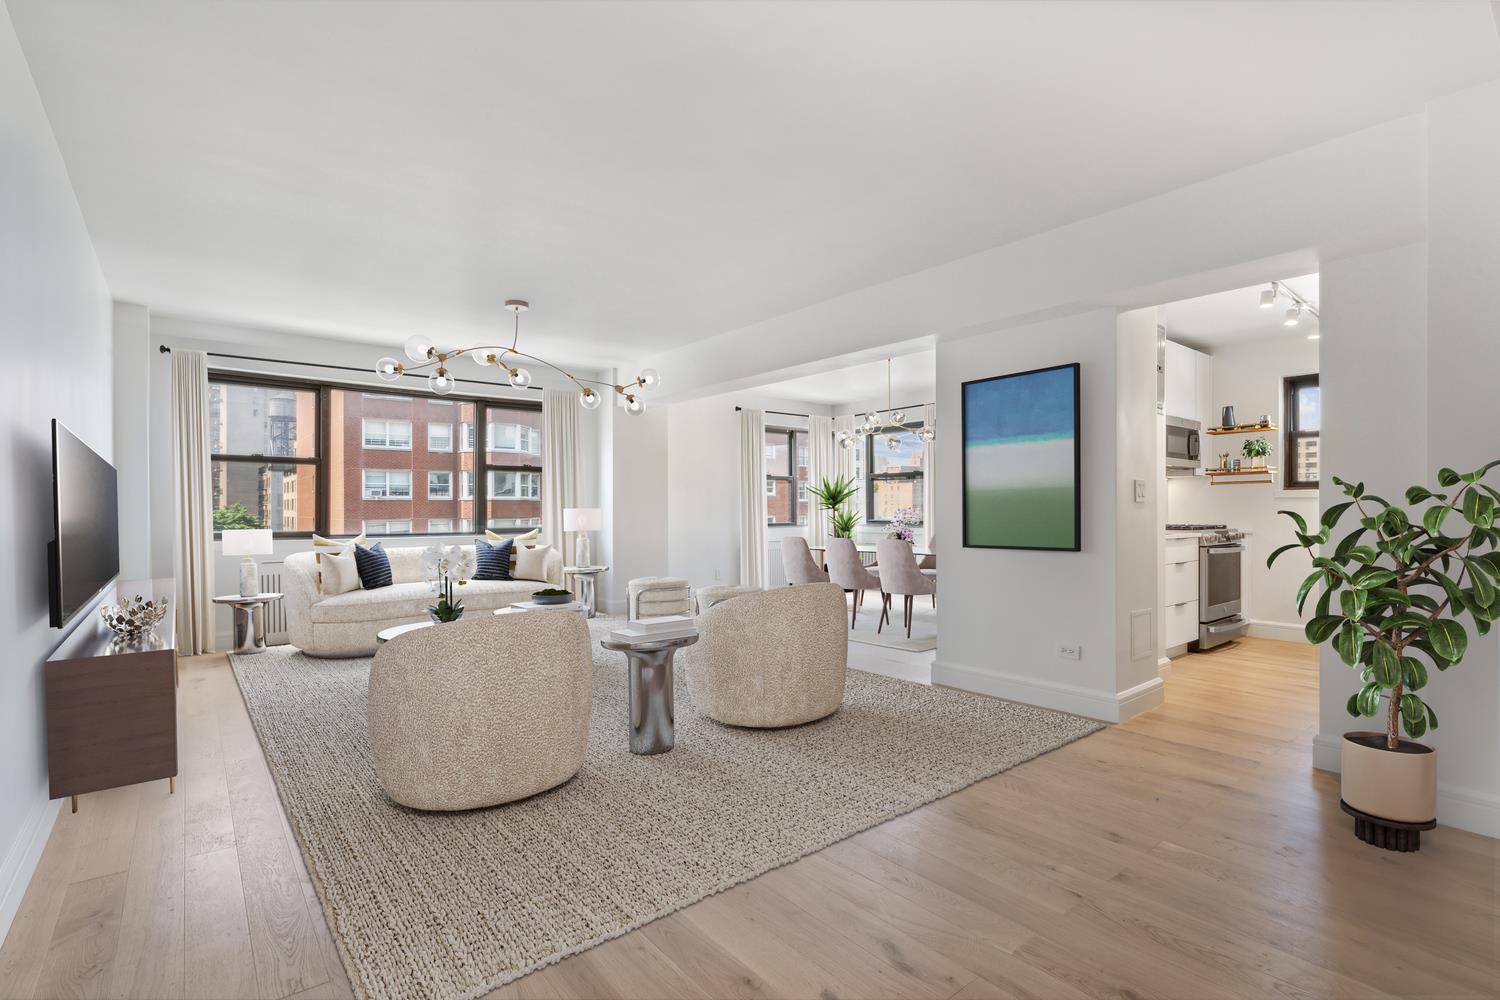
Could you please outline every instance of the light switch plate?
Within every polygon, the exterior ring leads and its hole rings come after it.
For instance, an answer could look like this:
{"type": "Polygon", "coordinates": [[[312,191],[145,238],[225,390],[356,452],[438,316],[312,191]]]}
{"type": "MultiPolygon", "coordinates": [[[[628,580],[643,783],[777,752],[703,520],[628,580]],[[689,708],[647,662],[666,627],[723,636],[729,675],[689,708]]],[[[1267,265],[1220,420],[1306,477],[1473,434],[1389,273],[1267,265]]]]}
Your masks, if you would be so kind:
{"type": "Polygon", "coordinates": [[[1134,500],[1138,503],[1146,503],[1146,482],[1142,479],[1134,479],[1134,500]]]}
{"type": "Polygon", "coordinates": [[[1073,643],[1060,643],[1057,648],[1058,656],[1062,658],[1074,660],[1081,660],[1081,646],[1073,643]]]}

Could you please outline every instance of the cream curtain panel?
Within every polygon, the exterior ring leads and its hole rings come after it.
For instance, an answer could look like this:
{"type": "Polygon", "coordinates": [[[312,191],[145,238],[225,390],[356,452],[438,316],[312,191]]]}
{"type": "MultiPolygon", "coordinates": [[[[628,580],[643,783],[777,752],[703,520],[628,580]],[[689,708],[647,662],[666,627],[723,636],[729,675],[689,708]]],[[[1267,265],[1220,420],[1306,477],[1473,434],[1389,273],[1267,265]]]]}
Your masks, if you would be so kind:
{"type": "Polygon", "coordinates": [[[579,506],[580,467],[578,413],[580,409],[575,391],[547,389],[543,393],[542,428],[543,448],[542,529],[543,541],[552,544],[562,556],[565,565],[573,565],[573,539],[566,537],[563,528],[563,508],[579,506]]]}
{"type": "MultiPolygon", "coordinates": [[[[809,418],[808,440],[809,444],[809,485],[816,488],[826,479],[835,478],[838,474],[834,439],[833,418],[815,415],[809,418]]],[[[810,498],[806,537],[809,545],[821,546],[826,544],[828,533],[828,515],[819,508],[816,498],[810,498]]]]}
{"type": "Polygon", "coordinates": [[[173,350],[172,354],[173,456],[176,539],[175,565],[176,581],[176,627],[179,652],[191,655],[212,651],[214,634],[213,575],[214,553],[212,511],[207,358],[203,351],[173,350]]]}
{"type": "Polygon", "coordinates": [[[765,415],[763,410],[746,408],[739,412],[740,520],[740,584],[765,588],[767,584],[767,513],[765,457],[765,415]]]}
{"type": "MultiPolygon", "coordinates": [[[[936,500],[935,492],[937,479],[936,459],[937,441],[926,442],[924,450],[923,489],[923,507],[924,515],[925,545],[930,548],[935,534],[936,500]]],[[[934,404],[927,404],[924,408],[924,424],[929,427],[935,427],[933,410],[934,404]]]]}

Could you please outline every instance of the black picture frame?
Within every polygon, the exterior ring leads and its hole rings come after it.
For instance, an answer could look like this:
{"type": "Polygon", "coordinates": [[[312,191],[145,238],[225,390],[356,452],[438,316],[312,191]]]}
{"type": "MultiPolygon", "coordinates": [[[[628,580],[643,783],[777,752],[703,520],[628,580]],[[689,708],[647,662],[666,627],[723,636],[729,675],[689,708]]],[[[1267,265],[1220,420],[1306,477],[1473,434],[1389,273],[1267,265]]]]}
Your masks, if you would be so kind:
{"type": "Polygon", "coordinates": [[[1074,362],[961,382],[960,399],[961,408],[962,490],[962,506],[961,510],[963,547],[972,548],[1035,551],[1081,552],[1081,442],[1082,438],[1081,415],[1081,364],[1074,362]],[[969,510],[970,499],[969,438],[969,400],[971,387],[999,381],[1035,376],[1062,370],[1072,370],[1072,408],[1073,442],[1072,481],[1073,545],[1043,545],[997,544],[977,542],[971,540],[969,510]]]}

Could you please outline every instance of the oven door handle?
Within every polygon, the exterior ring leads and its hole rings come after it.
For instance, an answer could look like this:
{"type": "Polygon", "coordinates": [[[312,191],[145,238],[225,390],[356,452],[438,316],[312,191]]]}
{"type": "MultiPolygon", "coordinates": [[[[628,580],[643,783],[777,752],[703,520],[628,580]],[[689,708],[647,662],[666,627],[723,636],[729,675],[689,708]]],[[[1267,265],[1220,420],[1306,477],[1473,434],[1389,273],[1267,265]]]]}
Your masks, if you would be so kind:
{"type": "Polygon", "coordinates": [[[1219,545],[1205,546],[1204,551],[1211,555],[1241,552],[1245,551],[1245,546],[1241,544],[1232,544],[1230,545],[1219,545]]]}

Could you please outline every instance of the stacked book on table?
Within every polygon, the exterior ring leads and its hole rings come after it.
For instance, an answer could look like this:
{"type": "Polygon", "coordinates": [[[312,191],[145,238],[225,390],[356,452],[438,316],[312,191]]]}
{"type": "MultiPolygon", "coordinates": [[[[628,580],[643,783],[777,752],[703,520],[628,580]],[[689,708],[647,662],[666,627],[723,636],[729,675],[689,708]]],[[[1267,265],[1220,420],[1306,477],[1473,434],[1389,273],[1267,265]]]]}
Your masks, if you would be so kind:
{"type": "Polygon", "coordinates": [[[611,640],[624,643],[639,644],[689,637],[698,634],[694,617],[687,615],[671,615],[631,621],[620,627],[611,630],[610,635],[611,640]]]}

